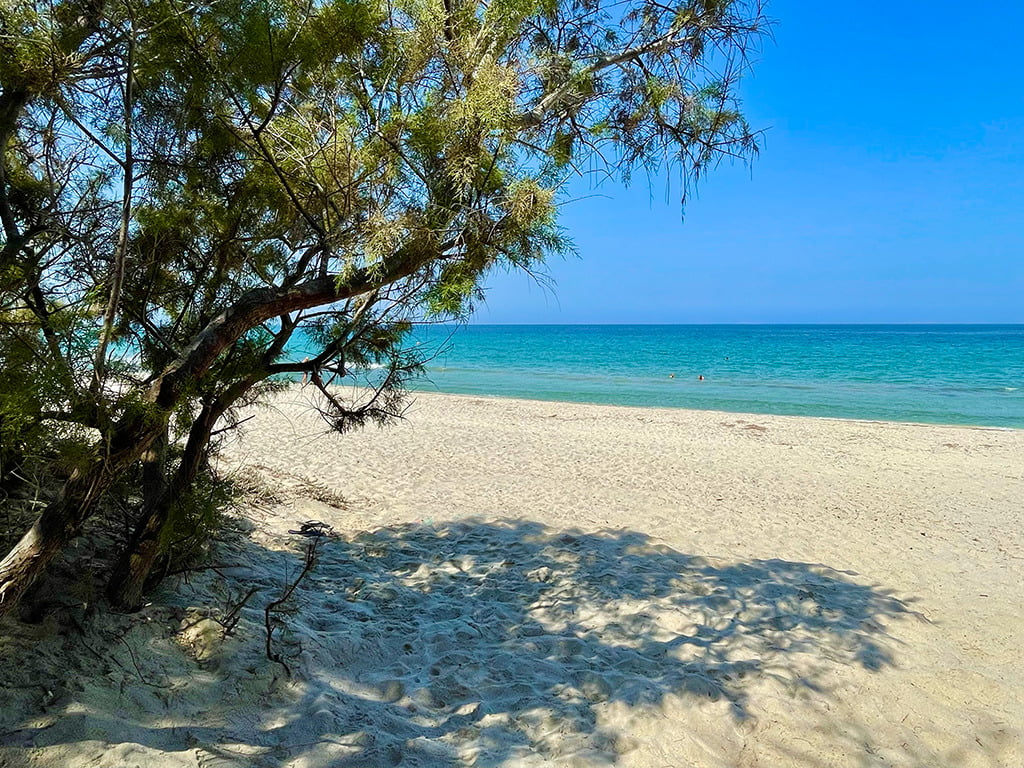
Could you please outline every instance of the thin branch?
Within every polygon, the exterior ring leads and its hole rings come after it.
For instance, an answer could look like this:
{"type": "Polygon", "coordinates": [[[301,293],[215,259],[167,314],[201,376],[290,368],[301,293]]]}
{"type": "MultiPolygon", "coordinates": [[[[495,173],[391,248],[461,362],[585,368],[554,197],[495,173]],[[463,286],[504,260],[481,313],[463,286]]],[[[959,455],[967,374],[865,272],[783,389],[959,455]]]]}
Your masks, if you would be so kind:
{"type": "Polygon", "coordinates": [[[265,646],[267,658],[272,661],[279,663],[284,669],[288,677],[291,677],[291,670],[280,654],[276,653],[273,648],[273,635],[275,627],[272,621],[272,613],[278,611],[282,605],[288,601],[299,585],[315,564],[319,537],[312,537],[307,546],[303,568],[297,577],[285,590],[280,598],[268,604],[265,608],[265,646]]]}
{"type": "Polygon", "coordinates": [[[98,394],[103,382],[107,349],[113,333],[114,324],[120,305],[128,243],[129,229],[133,212],[132,201],[134,178],[133,135],[134,91],[134,67],[136,36],[135,16],[130,19],[131,27],[127,41],[127,59],[123,100],[123,111],[125,123],[125,154],[123,170],[122,206],[111,278],[110,292],[98,345],[95,356],[92,387],[94,396],[98,394]]]}

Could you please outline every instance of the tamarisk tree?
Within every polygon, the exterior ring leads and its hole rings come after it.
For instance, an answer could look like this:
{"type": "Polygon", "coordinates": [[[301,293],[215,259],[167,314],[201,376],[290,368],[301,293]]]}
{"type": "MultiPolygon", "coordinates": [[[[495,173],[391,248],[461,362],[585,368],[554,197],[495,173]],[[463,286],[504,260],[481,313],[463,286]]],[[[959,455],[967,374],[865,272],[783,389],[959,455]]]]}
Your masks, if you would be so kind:
{"type": "Polygon", "coordinates": [[[60,456],[63,486],[0,563],[0,610],[8,610],[97,510],[98,502],[129,474],[140,479],[134,529],[110,578],[110,598],[125,607],[137,606],[179,500],[192,490],[219,425],[278,384],[283,374],[307,374],[322,391],[324,416],[338,429],[395,416],[406,377],[418,371],[407,333],[418,320],[461,316],[478,295],[481,279],[491,268],[535,269],[545,258],[570,248],[555,220],[559,191],[572,175],[594,171],[620,178],[672,165],[686,188],[723,157],[748,158],[758,147],[738,108],[735,88],[765,24],[757,0],[48,0],[0,0],[0,468],[16,466],[28,435],[77,434],[77,448],[60,456]],[[370,362],[384,366],[373,387],[352,401],[325,385],[364,369],[370,362]],[[317,349],[301,363],[286,353],[297,338],[317,349]]]}

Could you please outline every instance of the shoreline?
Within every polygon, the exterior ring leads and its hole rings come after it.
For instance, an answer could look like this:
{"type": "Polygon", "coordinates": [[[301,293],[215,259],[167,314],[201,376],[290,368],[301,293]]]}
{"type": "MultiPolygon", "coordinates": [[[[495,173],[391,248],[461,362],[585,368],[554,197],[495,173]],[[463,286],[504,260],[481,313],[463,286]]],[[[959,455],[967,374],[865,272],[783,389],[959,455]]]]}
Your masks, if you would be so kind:
{"type": "Polygon", "coordinates": [[[486,394],[475,394],[410,388],[407,393],[410,399],[420,395],[471,399],[476,398],[499,400],[510,400],[538,404],[571,405],[616,409],[633,409],[643,411],[689,412],[718,414],[724,416],[764,417],[790,419],[804,419],[871,424],[882,424],[945,428],[958,428],[995,431],[1024,432],[1024,427],[911,421],[802,414],[788,414],[769,412],[736,411],[696,408],[686,406],[642,405],[626,405],[588,401],[570,400],[549,400],[508,395],[486,394]]]}
{"type": "MultiPolygon", "coordinates": [[[[421,390],[545,399],[568,402],[713,409],[728,412],[767,412],[787,415],[1024,429],[1024,358],[1021,354],[1022,327],[836,326],[621,326],[470,326],[451,339],[448,347],[427,362],[428,379],[412,384],[421,390]]],[[[425,330],[422,340],[429,346],[432,336],[425,330]]]]}

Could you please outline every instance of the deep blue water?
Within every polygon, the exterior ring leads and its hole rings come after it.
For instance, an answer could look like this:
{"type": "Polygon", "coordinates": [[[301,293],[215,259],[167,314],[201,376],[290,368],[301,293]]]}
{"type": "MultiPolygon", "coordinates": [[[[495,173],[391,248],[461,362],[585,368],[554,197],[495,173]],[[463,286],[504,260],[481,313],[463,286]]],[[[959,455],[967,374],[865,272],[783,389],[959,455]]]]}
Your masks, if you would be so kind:
{"type": "Polygon", "coordinates": [[[429,327],[417,331],[417,338],[424,349],[443,348],[427,366],[427,378],[416,383],[414,388],[454,393],[635,406],[676,407],[730,411],[1024,428],[1024,326],[828,326],[683,325],[499,326],[471,325],[460,327],[429,327]]]}

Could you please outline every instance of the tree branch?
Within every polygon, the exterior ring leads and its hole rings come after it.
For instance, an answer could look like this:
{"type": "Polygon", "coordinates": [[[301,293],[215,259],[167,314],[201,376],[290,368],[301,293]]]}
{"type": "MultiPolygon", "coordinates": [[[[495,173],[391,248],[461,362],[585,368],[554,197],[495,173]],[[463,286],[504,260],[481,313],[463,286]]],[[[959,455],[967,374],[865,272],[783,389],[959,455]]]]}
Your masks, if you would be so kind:
{"type": "Polygon", "coordinates": [[[542,98],[534,108],[520,116],[520,123],[526,126],[534,126],[541,123],[546,112],[571,92],[579,79],[588,77],[610,67],[617,66],[637,59],[642,56],[653,53],[662,53],[684,45],[689,39],[676,37],[675,33],[670,33],[649,43],[597,58],[593,63],[573,74],[557,88],[542,98]]]}
{"type": "Polygon", "coordinates": [[[110,341],[120,304],[128,244],[128,233],[132,216],[132,204],[134,165],[133,149],[134,69],[136,27],[133,17],[127,43],[127,58],[123,102],[123,111],[125,123],[125,156],[122,164],[123,180],[121,213],[112,269],[110,292],[94,361],[92,388],[94,396],[98,394],[103,383],[106,361],[106,352],[110,341]]]}
{"type": "Polygon", "coordinates": [[[251,290],[238,299],[234,305],[217,316],[200,331],[178,359],[171,364],[152,382],[148,398],[162,408],[172,408],[187,382],[203,374],[224,350],[250,328],[268,319],[287,313],[344,300],[376,290],[409,276],[447,251],[453,244],[447,243],[430,250],[407,245],[381,264],[355,269],[344,275],[334,274],[316,278],[287,288],[261,288],[251,290]]]}

